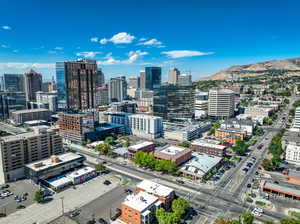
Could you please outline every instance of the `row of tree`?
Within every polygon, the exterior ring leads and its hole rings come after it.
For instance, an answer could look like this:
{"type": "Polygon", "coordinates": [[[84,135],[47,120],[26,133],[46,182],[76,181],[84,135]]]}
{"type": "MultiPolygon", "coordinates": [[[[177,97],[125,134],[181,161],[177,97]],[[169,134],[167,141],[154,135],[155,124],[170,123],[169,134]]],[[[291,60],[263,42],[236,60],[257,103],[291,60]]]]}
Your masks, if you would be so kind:
{"type": "Polygon", "coordinates": [[[171,208],[172,208],[172,211],[169,212],[167,211],[163,208],[161,208],[156,211],[156,218],[159,224],[178,224],[181,222],[184,215],[190,207],[189,203],[185,200],[181,198],[179,198],[174,200],[173,200],[171,208]]]}
{"type": "Polygon", "coordinates": [[[232,147],[232,150],[238,155],[244,155],[246,152],[248,148],[248,145],[244,142],[246,141],[242,140],[239,136],[236,141],[236,145],[232,147]]]}
{"type": "Polygon", "coordinates": [[[269,151],[272,155],[272,159],[268,160],[269,159],[264,159],[262,163],[263,168],[266,170],[273,170],[279,167],[281,163],[281,156],[283,152],[282,145],[282,137],[284,133],[285,130],[283,129],[273,137],[270,144],[268,148],[269,151]]]}
{"type": "Polygon", "coordinates": [[[169,160],[159,160],[155,158],[153,154],[151,154],[143,152],[137,152],[135,155],[134,163],[138,165],[152,169],[157,171],[161,171],[170,173],[174,174],[178,171],[177,170],[175,163],[169,160]]]}

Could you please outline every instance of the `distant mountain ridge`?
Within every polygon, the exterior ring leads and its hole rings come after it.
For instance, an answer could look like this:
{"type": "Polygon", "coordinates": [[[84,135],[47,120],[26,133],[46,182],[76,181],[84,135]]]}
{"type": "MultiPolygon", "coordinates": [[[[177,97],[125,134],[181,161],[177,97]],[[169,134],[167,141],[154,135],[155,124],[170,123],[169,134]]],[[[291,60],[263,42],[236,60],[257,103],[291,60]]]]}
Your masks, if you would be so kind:
{"type": "Polygon", "coordinates": [[[295,75],[299,75],[300,77],[300,58],[290,58],[292,59],[278,60],[274,60],[244,65],[238,66],[232,66],[227,69],[222,70],[208,77],[203,78],[202,80],[222,80],[230,78],[234,78],[251,76],[255,76],[269,74],[278,74],[290,76],[295,75]]]}

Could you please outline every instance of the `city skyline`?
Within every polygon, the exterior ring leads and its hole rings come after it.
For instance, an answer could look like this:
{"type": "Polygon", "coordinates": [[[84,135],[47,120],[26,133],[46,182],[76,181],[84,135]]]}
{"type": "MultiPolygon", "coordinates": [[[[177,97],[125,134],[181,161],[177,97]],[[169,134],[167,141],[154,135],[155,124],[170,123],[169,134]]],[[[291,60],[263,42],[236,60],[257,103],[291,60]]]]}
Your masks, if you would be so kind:
{"type": "Polygon", "coordinates": [[[291,0],[283,2],[279,1],[275,4],[268,4],[269,1],[252,1],[251,5],[237,1],[226,2],[190,1],[188,5],[178,1],[172,1],[172,6],[166,1],[152,1],[151,5],[138,1],[117,1],[103,2],[93,1],[89,4],[84,4],[81,0],[72,1],[72,3],[53,1],[42,4],[35,0],[30,1],[30,8],[23,2],[18,0],[15,4],[10,4],[7,0],[2,3],[0,31],[0,73],[23,73],[32,68],[43,74],[45,80],[50,80],[55,73],[55,62],[75,60],[79,58],[88,58],[97,60],[99,65],[108,78],[120,75],[132,76],[138,74],[140,70],[147,66],[162,66],[162,81],[167,80],[168,68],[177,67],[183,72],[191,70],[194,80],[210,75],[232,65],[239,65],[268,60],[298,57],[300,48],[297,42],[300,33],[294,28],[299,26],[298,2],[291,0]],[[289,7],[292,2],[294,7],[289,7]]]}

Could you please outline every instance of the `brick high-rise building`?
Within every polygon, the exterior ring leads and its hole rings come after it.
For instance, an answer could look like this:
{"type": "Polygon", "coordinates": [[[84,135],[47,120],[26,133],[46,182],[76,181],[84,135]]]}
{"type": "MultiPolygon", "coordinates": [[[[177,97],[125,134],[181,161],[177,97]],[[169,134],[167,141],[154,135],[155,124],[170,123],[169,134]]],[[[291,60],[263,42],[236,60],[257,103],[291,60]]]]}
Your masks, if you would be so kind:
{"type": "Polygon", "coordinates": [[[67,108],[75,110],[81,110],[93,108],[95,107],[95,90],[98,81],[97,76],[98,71],[96,61],[94,60],[83,59],[76,61],[64,62],[64,68],[65,82],[67,99],[67,108]]]}
{"type": "Polygon", "coordinates": [[[36,92],[42,90],[42,75],[31,69],[31,70],[26,73],[25,74],[25,84],[26,100],[29,101],[35,101],[36,99],[36,92]]]}

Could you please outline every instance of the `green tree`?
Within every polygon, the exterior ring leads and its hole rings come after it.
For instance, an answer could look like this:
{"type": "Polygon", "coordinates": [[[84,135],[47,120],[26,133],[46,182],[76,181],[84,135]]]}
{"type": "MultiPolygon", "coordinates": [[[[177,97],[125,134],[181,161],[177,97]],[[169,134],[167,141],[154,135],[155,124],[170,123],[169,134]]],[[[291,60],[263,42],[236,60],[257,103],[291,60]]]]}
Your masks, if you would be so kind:
{"type": "Polygon", "coordinates": [[[115,141],[113,137],[111,136],[109,136],[105,138],[104,142],[109,145],[111,145],[115,144],[115,141]]]}
{"type": "Polygon", "coordinates": [[[247,145],[239,136],[236,141],[236,144],[233,148],[232,146],[232,150],[237,154],[240,155],[244,155],[247,150],[247,145]]]}
{"type": "Polygon", "coordinates": [[[44,199],[44,194],[43,190],[40,189],[35,192],[33,200],[37,202],[37,203],[41,203],[44,199]]]}
{"type": "Polygon", "coordinates": [[[105,155],[110,151],[110,145],[106,143],[102,143],[104,144],[100,144],[95,147],[95,151],[105,155]]]}
{"type": "Polygon", "coordinates": [[[242,214],[241,216],[243,220],[243,224],[252,224],[254,220],[254,216],[250,214],[242,214]]]}
{"type": "Polygon", "coordinates": [[[180,217],[182,217],[190,207],[189,203],[185,200],[181,198],[177,198],[179,199],[175,199],[172,203],[172,211],[178,215],[180,217]]]}
{"type": "Polygon", "coordinates": [[[191,144],[189,141],[184,141],[180,143],[177,145],[179,146],[187,148],[190,148],[191,144]]]}
{"type": "Polygon", "coordinates": [[[95,166],[96,171],[102,171],[106,170],[105,164],[104,166],[103,163],[99,163],[95,165],[95,166]]]}

